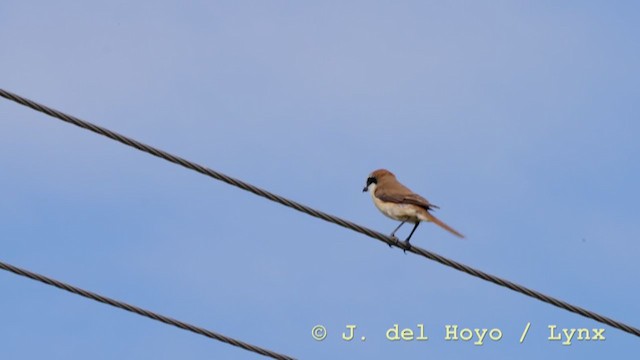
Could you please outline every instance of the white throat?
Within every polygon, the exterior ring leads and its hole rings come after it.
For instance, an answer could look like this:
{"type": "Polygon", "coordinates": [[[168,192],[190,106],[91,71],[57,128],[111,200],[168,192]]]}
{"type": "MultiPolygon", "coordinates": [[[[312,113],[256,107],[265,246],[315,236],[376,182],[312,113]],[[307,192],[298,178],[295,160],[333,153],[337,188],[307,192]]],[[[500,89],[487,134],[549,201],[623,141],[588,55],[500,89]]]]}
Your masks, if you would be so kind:
{"type": "Polygon", "coordinates": [[[374,196],[377,186],[377,184],[373,182],[368,185],[368,191],[370,195],[374,200],[375,198],[375,194],[374,196]]]}

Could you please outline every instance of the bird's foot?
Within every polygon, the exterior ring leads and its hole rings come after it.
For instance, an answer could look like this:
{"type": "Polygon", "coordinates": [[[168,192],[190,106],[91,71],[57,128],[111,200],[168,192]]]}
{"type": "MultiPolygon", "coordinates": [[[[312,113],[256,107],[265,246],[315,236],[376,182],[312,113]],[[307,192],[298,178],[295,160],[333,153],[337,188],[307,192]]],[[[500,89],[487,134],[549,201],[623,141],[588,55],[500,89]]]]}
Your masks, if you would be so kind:
{"type": "MultiPolygon", "coordinates": [[[[398,238],[393,234],[390,235],[390,236],[394,241],[394,245],[396,245],[397,246],[400,242],[398,238]]],[[[389,247],[392,248],[392,244],[388,244],[389,247]]]]}
{"type": "Polygon", "coordinates": [[[406,249],[404,248],[403,247],[403,252],[406,254],[407,249],[412,249],[411,248],[412,246],[411,245],[409,241],[410,240],[406,240],[403,242],[406,247],[406,249]]]}

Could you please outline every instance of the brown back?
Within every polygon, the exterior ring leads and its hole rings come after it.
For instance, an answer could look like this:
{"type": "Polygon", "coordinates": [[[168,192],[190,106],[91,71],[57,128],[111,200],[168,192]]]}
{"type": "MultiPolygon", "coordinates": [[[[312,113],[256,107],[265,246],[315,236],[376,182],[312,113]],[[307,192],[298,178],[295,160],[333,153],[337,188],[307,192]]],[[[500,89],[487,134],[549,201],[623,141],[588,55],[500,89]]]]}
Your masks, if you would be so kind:
{"type": "Polygon", "coordinates": [[[375,195],[378,198],[383,201],[406,204],[412,204],[422,207],[427,210],[437,207],[421,196],[413,192],[398,181],[394,174],[385,169],[381,169],[373,172],[371,176],[376,178],[377,184],[375,195]]]}

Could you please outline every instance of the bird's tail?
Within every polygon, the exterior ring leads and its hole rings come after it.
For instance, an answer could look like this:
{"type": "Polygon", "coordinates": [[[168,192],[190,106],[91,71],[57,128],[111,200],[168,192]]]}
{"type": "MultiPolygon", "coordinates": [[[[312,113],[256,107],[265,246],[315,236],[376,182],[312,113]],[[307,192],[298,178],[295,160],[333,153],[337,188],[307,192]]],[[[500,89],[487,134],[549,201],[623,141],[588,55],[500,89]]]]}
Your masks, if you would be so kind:
{"type": "Polygon", "coordinates": [[[456,236],[460,238],[464,238],[464,235],[463,235],[443,222],[433,215],[427,211],[426,211],[422,214],[427,214],[423,217],[426,219],[420,219],[424,221],[429,221],[434,223],[444,229],[448,231],[456,236]]]}

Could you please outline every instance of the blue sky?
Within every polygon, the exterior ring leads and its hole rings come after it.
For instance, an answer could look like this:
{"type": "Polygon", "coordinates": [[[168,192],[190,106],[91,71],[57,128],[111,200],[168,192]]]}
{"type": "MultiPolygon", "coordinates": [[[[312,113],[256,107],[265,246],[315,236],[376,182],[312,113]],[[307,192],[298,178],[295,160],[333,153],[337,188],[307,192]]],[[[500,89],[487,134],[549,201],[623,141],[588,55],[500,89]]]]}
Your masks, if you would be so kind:
{"type": "MultiPolygon", "coordinates": [[[[397,224],[381,215],[361,189],[373,169],[390,168],[404,183],[442,208],[436,214],[468,237],[462,241],[431,225],[421,225],[412,240],[416,245],[635,326],[640,326],[640,295],[635,274],[640,254],[638,212],[640,172],[639,117],[640,10],[635,2],[402,2],[166,1],[44,2],[5,1],[0,5],[1,87],[330,213],[388,234],[397,224]]],[[[600,328],[600,324],[450,269],[215,181],[7,101],[0,101],[0,216],[1,260],[231,336],[299,358],[522,358],[621,358],[640,347],[635,337],[605,326],[605,342],[575,342],[569,347],[548,340],[548,325],[570,328],[600,328]],[[503,339],[480,346],[443,340],[447,323],[470,328],[501,328],[503,339]],[[424,324],[428,342],[392,342],[385,339],[385,330],[397,323],[402,328],[424,324]],[[367,341],[342,342],[339,336],[347,324],[354,324],[367,341]],[[323,343],[312,340],[310,331],[318,323],[330,331],[323,343]],[[527,321],[533,324],[524,345],[517,343],[527,321]]],[[[0,274],[1,358],[22,359],[204,358],[255,359],[256,355],[4,272],[0,274]]]]}

